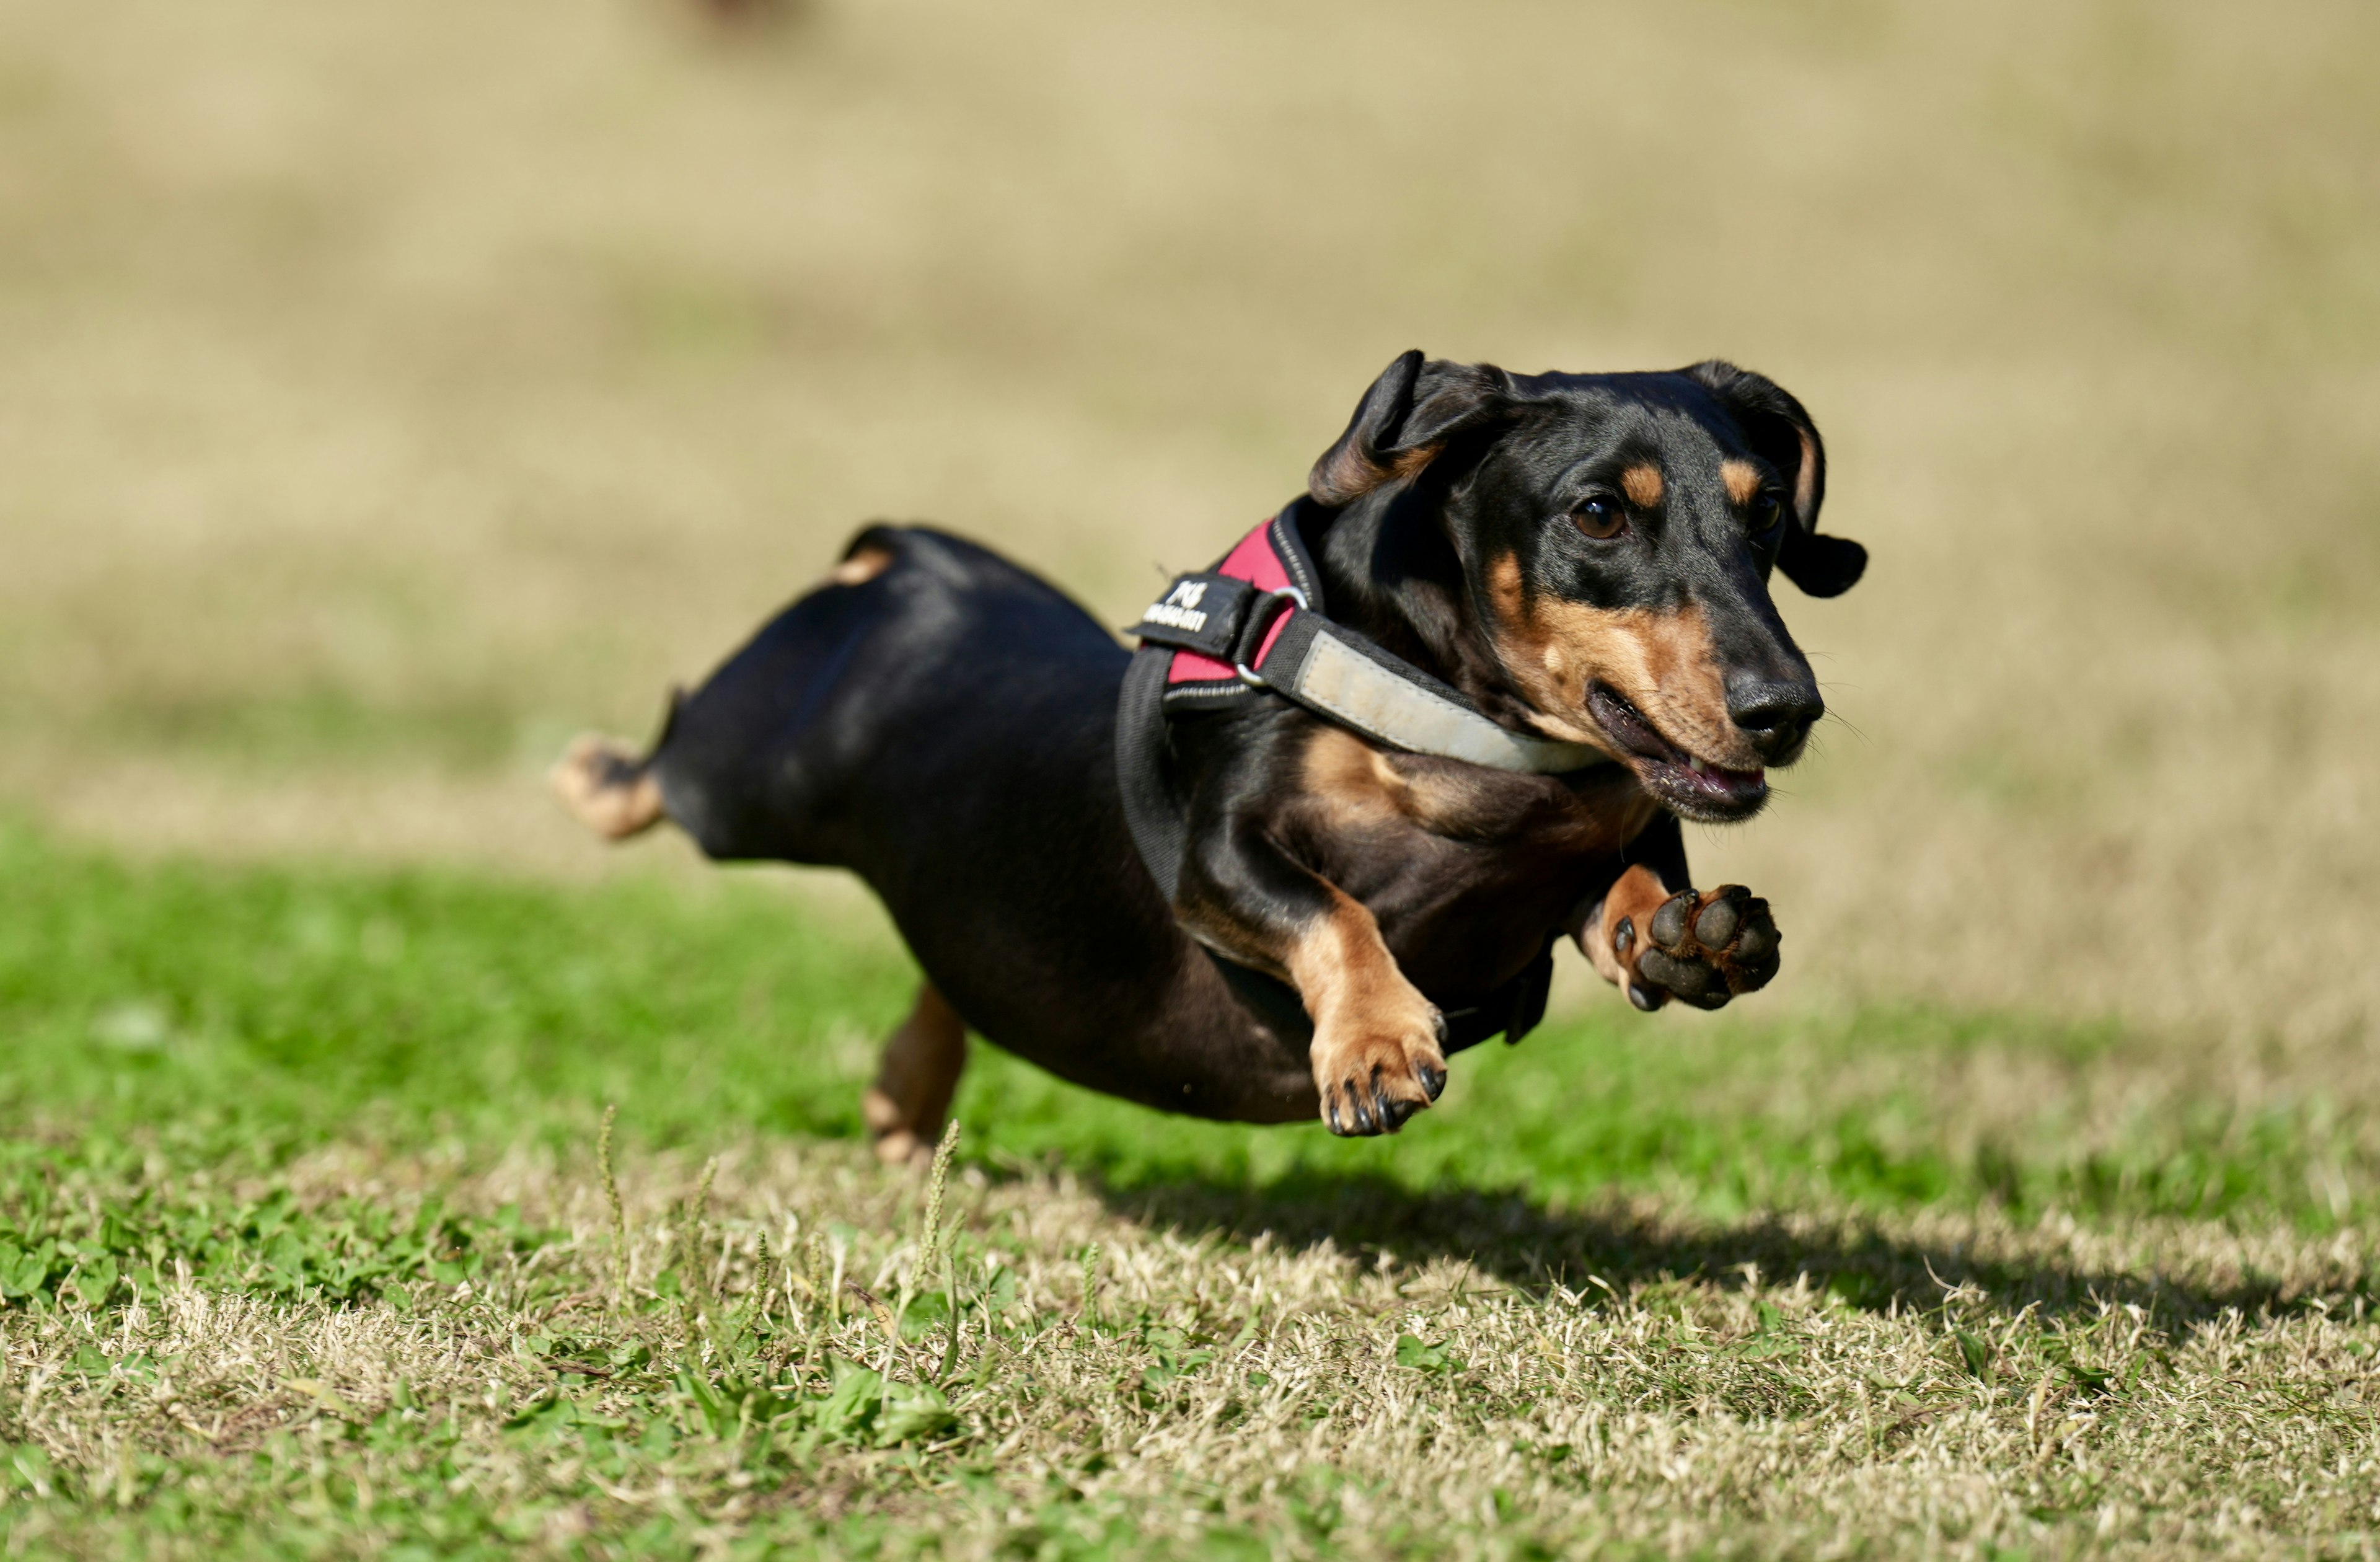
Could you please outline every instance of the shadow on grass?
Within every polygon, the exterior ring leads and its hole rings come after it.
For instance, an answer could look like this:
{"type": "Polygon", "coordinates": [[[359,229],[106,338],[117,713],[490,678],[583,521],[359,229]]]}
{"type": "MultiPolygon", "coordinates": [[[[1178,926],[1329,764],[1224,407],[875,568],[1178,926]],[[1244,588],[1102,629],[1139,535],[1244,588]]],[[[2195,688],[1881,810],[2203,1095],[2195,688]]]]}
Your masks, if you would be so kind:
{"type": "MultiPolygon", "coordinates": [[[[2304,1312],[2338,1292],[2244,1270],[2230,1283],[2194,1283],[2156,1273],[2077,1267],[2046,1257],[2001,1259],[1973,1254],[1960,1246],[1916,1243],[1856,1219],[1813,1230],[1794,1230],[1775,1214],[1754,1214],[1735,1223],[1698,1222],[1699,1231],[1614,1211],[1552,1211],[1517,1191],[1461,1189],[1419,1192],[1376,1176],[1299,1173],[1257,1190],[1185,1179],[1118,1187],[1089,1179],[1111,1211],[1143,1224],[1245,1241],[1269,1231],[1275,1242],[1308,1248],[1328,1241],[1358,1256],[1391,1252],[1402,1262],[1457,1258],[1518,1289],[1542,1297],[1555,1285],[1590,1291],[1597,1278],[1625,1295],[1633,1287],[1694,1279],[1730,1287],[1806,1279],[1815,1287],[1862,1310],[1932,1311],[1950,1288],[1970,1284],[1988,1294],[1990,1307],[2012,1314],[2030,1305],[2052,1315],[2094,1309],[2101,1302],[2139,1305],[2169,1327],[2238,1309],[2247,1314],[2304,1312]]],[[[2369,1265],[2360,1265],[2338,1289],[2370,1296],[2375,1288],[2369,1265]]]]}

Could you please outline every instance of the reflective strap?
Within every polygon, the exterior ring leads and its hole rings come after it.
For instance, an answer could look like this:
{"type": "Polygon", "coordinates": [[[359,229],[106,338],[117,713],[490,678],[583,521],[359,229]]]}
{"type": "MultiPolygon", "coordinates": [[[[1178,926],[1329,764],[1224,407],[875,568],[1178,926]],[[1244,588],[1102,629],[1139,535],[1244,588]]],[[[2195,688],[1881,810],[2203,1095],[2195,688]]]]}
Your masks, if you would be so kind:
{"type": "Polygon", "coordinates": [[[1548,775],[1567,774],[1610,762],[1604,753],[1589,746],[1518,733],[1493,721],[1449,689],[1440,692],[1423,673],[1351,636],[1315,614],[1296,614],[1260,669],[1267,686],[1336,723],[1404,751],[1448,758],[1509,772],[1548,775]]]}

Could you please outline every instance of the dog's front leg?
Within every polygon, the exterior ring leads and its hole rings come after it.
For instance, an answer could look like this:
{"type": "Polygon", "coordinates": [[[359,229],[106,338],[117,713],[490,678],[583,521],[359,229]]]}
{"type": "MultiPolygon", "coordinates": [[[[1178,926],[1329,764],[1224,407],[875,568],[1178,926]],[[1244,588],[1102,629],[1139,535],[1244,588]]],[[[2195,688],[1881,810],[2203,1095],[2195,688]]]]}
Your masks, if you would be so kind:
{"type": "Polygon", "coordinates": [[[1587,908],[1572,933],[1581,948],[1602,975],[1622,990],[1638,1008],[1648,1011],[1660,1007],[1672,995],[1706,1010],[1723,1007],[1732,997],[1763,987],[1779,970],[1780,937],[1767,903],[1741,885],[1727,885],[1706,894],[1689,888],[1673,891],[1656,870],[1640,863],[1628,867],[1598,903],[1587,908]]]}
{"type": "Polygon", "coordinates": [[[1187,855],[1176,912],[1192,934],[1228,958],[1283,978],[1297,990],[1315,1026],[1309,1056],[1322,1117],[1333,1132],[1343,1136],[1392,1132],[1439,1097],[1448,1079],[1440,1013],[1401,971],[1368,909],[1289,856],[1259,821],[1240,818],[1205,834],[1187,855]]]}

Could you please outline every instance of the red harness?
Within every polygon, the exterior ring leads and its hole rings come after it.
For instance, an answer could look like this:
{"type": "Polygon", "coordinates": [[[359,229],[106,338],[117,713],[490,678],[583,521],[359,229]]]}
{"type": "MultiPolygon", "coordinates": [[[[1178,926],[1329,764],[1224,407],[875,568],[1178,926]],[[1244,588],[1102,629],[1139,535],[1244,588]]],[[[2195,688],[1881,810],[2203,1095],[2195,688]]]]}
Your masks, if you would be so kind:
{"type": "MultiPolygon", "coordinates": [[[[1310,502],[1302,499],[1245,535],[1213,569],[1180,576],[1129,632],[1143,642],[1124,677],[1118,706],[1117,766],[1123,806],[1138,853],[1167,905],[1175,899],[1186,836],[1182,806],[1172,783],[1167,729],[1169,717],[1274,693],[1384,746],[1517,772],[1560,775],[1609,762],[1597,750],[1504,728],[1452,688],[1328,617],[1320,580],[1299,526],[1310,502]]],[[[1500,1031],[1514,1042],[1541,1018],[1550,974],[1550,940],[1547,951],[1489,999],[1471,1008],[1448,1011],[1450,1052],[1500,1031]]],[[[1298,996],[1281,982],[1218,958],[1219,968],[1238,994],[1283,1034],[1300,1034],[1308,1025],[1298,996]]]]}
{"type": "MultiPolygon", "coordinates": [[[[1241,539],[1212,571],[1218,576],[1245,581],[1258,592],[1274,593],[1294,591],[1311,600],[1313,593],[1293,584],[1273,536],[1278,520],[1263,522],[1241,539]]],[[[1170,665],[1166,682],[1171,686],[1199,682],[1241,681],[1233,665],[1194,650],[1177,649],[1170,665]]],[[[1260,674],[1265,661],[1298,607],[1295,599],[1281,598],[1283,604],[1263,635],[1248,665],[1260,674]]]]}
{"type": "Polygon", "coordinates": [[[1515,772],[1562,775],[1606,762],[1597,750],[1502,726],[1453,688],[1328,616],[1321,582],[1298,524],[1307,506],[1301,501],[1245,535],[1213,569],[1180,576],[1131,630],[1148,647],[1168,651],[1161,685],[1162,705],[1169,714],[1263,692],[1273,692],[1388,747],[1515,772]]]}

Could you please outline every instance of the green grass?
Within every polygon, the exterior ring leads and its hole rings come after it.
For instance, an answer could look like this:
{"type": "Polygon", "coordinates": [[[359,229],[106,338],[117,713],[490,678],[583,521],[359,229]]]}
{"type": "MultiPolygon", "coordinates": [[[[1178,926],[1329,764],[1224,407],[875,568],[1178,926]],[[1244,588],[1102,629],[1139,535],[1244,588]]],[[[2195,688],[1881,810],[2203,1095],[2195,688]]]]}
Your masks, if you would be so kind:
{"type": "MultiPolygon", "coordinates": [[[[0,1101],[14,1118],[212,1161],[228,1153],[261,1167],[324,1141],[586,1143],[605,1104],[618,1104],[624,1133],[658,1146],[709,1142],[735,1131],[857,1137],[856,1094],[915,984],[914,969],[877,929],[839,933],[768,886],[731,884],[699,897],[636,881],[580,891],[427,872],[126,864],[0,836],[10,916],[0,929],[0,1020],[14,1043],[0,1063],[0,1101]]],[[[966,1155],[992,1164],[1056,1160],[1121,1190],[1187,1181],[1232,1190],[1370,1178],[1407,1189],[1507,1189],[1555,1204],[1616,1187],[1684,1194],[1722,1214],[1812,1196],[1881,1209],[1995,1202],[2022,1212],[2279,1217],[2320,1230],[2351,1214],[2366,1184],[2347,1121],[2325,1097],[2160,1099],[2109,1122],[2091,1122],[2090,1079],[2140,1043],[2113,1027],[1887,1008],[1830,1019],[1760,1018],[1756,1002],[1740,1019],[1669,1015],[1649,1022],[1615,1004],[1548,1025],[1517,1049],[1492,1043],[1459,1056],[1450,1099],[1395,1139],[1341,1141],[1313,1127],[1253,1129],[1163,1116],[1070,1087],[991,1048],[978,1047],[957,1113],[972,1130],[966,1155]],[[2046,1068],[2058,1088],[1960,1140],[1943,1135],[1937,1080],[2006,1056],[2046,1068]]]]}
{"type": "MultiPolygon", "coordinates": [[[[2114,1028],[1931,1012],[1639,1017],[1614,1004],[1461,1056],[1448,1099],[1392,1141],[1188,1122],[1085,1093],[982,1047],[965,1088],[953,1220],[921,1229],[916,1181],[867,1163],[855,1104],[914,972],[879,930],[833,926],[774,886],[728,878],[703,892],[629,880],[581,890],[431,872],[128,861],[0,833],[0,1284],[8,1354],[0,1391],[0,1524],[15,1545],[92,1555],[128,1551],[684,1553],[728,1541],[844,1555],[1526,1555],[1595,1544],[1663,1551],[1750,1534],[1791,1552],[1823,1540],[1824,1490],[1778,1508],[1751,1476],[1687,1505],[1706,1529],[1668,1531],[1629,1442],[1708,1434],[1729,1459],[1807,1461],[1855,1433],[1870,1462],[1967,1458],[2024,1484],[1969,1512],[1960,1544],[2067,1544],[2100,1524],[2144,1547],[2201,1535],[2156,1518],[2228,1500],[2190,1448],[2217,1414],[2272,1434],[2274,1468],[2332,1458],[2372,1428],[2305,1361],[2363,1373],[2372,1155],[2351,1077],[2318,1092],[2176,1070],[2174,1047],[2114,1028]],[[2058,1437],[2084,1441],[2102,1402],[2170,1431],[2117,1473],[2106,1450],[2058,1466],[2058,1437]],[[1391,1492],[1438,1464],[1486,1472],[1430,1526],[1386,1521],[1391,1492]],[[1560,1417],[1669,1407],[1687,1431],[1602,1433],[1600,1475],[1560,1417]],[[600,1190],[598,1125],[613,1104],[626,1207],[616,1229],[600,1190]],[[1278,1443],[1289,1474],[1229,1468],[1245,1438],[1278,1443]],[[2010,1461],[1996,1439],[2022,1422],[2037,1459],[2010,1461]],[[1129,1450],[1185,1435],[1193,1451],[1144,1460],[1129,1450]]],[[[2371,1482],[2341,1463],[2333,1496],[2351,1506],[2371,1482]]]]}

